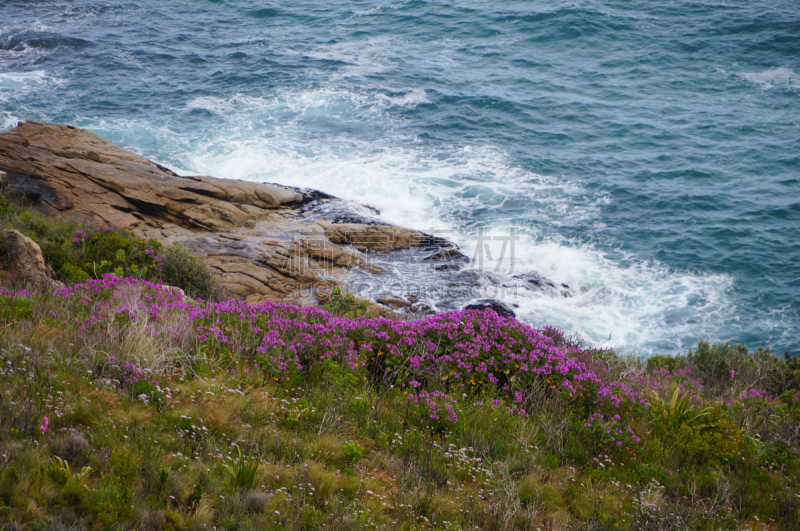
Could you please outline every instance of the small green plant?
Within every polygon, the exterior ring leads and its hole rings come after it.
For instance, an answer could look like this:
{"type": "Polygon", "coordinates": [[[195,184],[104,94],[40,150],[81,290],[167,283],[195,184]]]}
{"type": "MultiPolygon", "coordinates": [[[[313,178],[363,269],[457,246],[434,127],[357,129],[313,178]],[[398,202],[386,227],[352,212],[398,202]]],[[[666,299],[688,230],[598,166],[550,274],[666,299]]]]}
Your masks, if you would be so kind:
{"type": "Polygon", "coordinates": [[[72,503],[81,503],[85,493],[89,491],[88,483],[92,468],[91,466],[84,467],[78,472],[72,473],[69,463],[65,460],[55,455],[53,465],[50,471],[50,478],[56,478],[54,481],[62,486],[62,492],[66,500],[72,503]]]}
{"type": "Polygon", "coordinates": [[[676,386],[669,400],[666,401],[656,394],[652,405],[654,414],[661,419],[676,427],[684,424],[699,428],[710,426],[710,424],[698,424],[711,414],[712,407],[706,407],[698,411],[694,409],[691,397],[685,393],[681,395],[682,389],[676,386]]]}
{"type": "Polygon", "coordinates": [[[0,215],[5,215],[9,213],[11,209],[11,205],[9,201],[2,195],[0,195],[0,215]]]}
{"type": "Polygon", "coordinates": [[[342,448],[344,456],[346,460],[352,462],[356,462],[360,460],[363,456],[365,454],[365,450],[363,446],[355,442],[349,442],[344,444],[342,448]]]}
{"type": "Polygon", "coordinates": [[[232,463],[227,463],[223,466],[227,472],[231,484],[236,488],[246,490],[252,490],[259,483],[261,476],[257,473],[260,463],[258,459],[251,458],[242,454],[241,449],[237,447],[238,458],[232,463]]]}

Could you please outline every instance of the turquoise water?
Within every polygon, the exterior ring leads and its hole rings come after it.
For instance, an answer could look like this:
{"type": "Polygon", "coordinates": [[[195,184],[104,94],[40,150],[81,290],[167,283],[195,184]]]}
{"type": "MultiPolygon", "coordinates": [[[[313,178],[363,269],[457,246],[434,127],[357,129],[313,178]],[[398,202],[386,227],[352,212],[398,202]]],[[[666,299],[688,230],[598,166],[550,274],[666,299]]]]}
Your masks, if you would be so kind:
{"type": "MultiPolygon", "coordinates": [[[[501,273],[535,271],[572,286],[577,295],[567,298],[516,294],[519,318],[534,324],[551,323],[627,353],[681,353],[702,338],[771,346],[775,351],[800,350],[800,6],[794,0],[730,1],[367,2],[207,0],[52,1],[4,0],[0,5],[0,130],[30,119],[78,124],[178,171],[310,187],[380,208],[384,219],[415,228],[441,230],[473,256],[480,229],[487,235],[519,234],[511,264],[507,250],[501,273]]],[[[492,242],[493,257],[499,256],[500,242],[492,242]]]]}

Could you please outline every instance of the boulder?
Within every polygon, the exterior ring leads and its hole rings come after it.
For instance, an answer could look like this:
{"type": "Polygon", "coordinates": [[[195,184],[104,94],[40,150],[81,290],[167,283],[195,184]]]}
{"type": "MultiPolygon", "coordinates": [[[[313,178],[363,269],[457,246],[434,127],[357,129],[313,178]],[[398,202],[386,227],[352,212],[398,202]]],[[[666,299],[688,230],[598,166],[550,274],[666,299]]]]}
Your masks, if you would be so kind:
{"type": "Polygon", "coordinates": [[[385,294],[377,297],[376,301],[379,303],[392,308],[395,309],[405,308],[411,306],[412,303],[400,297],[397,297],[389,294],[385,294]]]}
{"type": "Polygon", "coordinates": [[[7,244],[7,250],[11,258],[8,273],[12,285],[21,287],[29,291],[40,292],[65,288],[64,284],[51,278],[46,265],[39,245],[31,239],[16,230],[9,230],[5,233],[7,244]]]}

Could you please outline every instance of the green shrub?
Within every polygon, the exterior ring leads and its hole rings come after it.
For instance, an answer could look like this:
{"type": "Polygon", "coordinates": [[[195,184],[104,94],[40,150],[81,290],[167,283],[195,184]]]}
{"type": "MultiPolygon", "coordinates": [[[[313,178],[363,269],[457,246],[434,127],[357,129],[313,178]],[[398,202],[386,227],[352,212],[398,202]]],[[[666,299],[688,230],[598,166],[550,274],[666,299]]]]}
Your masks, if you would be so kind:
{"type": "Polygon", "coordinates": [[[33,309],[29,300],[19,297],[0,296],[0,319],[7,321],[20,321],[25,319],[29,319],[33,317],[33,309]]]}
{"type": "Polygon", "coordinates": [[[21,479],[18,469],[14,465],[10,466],[4,467],[0,473],[0,504],[10,506],[15,505],[19,500],[19,490],[18,485],[21,479]]]}
{"type": "Polygon", "coordinates": [[[327,358],[320,362],[314,363],[309,375],[309,380],[316,384],[323,384],[329,389],[336,392],[353,392],[359,389],[363,389],[366,384],[366,370],[354,370],[343,367],[340,363],[331,358],[327,358]]]}
{"type": "Polygon", "coordinates": [[[163,528],[166,531],[181,531],[185,528],[183,523],[179,514],[173,511],[166,511],[164,515],[164,519],[163,528]]]}
{"type": "Polygon", "coordinates": [[[50,228],[45,217],[38,215],[31,215],[25,223],[26,229],[36,237],[40,238],[44,237],[50,233],[50,228]]]}
{"type": "Polygon", "coordinates": [[[366,313],[367,305],[366,300],[356,304],[355,296],[350,293],[343,293],[338,286],[333,286],[331,293],[331,299],[329,303],[324,306],[325,310],[335,315],[350,318],[362,316],[366,313]]]}
{"type": "Polygon", "coordinates": [[[98,278],[101,274],[110,270],[112,265],[118,262],[119,251],[123,252],[123,258],[131,252],[133,248],[133,242],[122,234],[115,231],[99,231],[88,234],[85,240],[81,245],[83,245],[83,255],[81,258],[80,266],[85,270],[91,272],[98,278]]]}
{"type": "Polygon", "coordinates": [[[687,365],[687,361],[685,357],[681,356],[677,356],[656,355],[647,359],[646,369],[651,373],[661,369],[666,369],[671,372],[684,367],[687,365]]]}
{"type": "Polygon", "coordinates": [[[1,194],[0,195],[0,215],[5,215],[9,213],[11,209],[11,205],[9,201],[1,194]]]}
{"type": "Polygon", "coordinates": [[[135,492],[134,488],[140,464],[140,457],[127,448],[113,448],[109,462],[110,472],[103,475],[101,479],[99,488],[90,492],[91,496],[89,506],[101,528],[114,529],[120,522],[132,520],[134,513],[132,504],[135,498],[135,492]]]}
{"type": "Polygon", "coordinates": [[[768,349],[759,347],[755,353],[750,354],[745,346],[740,344],[732,347],[728,342],[717,344],[710,344],[706,341],[700,341],[696,350],[689,352],[688,359],[694,377],[698,378],[704,385],[717,389],[723,389],[729,387],[734,377],[747,382],[752,386],[756,385],[778,393],[784,391],[782,378],[785,364],[779,357],[773,355],[768,349]]]}
{"type": "Polygon", "coordinates": [[[161,275],[162,280],[165,284],[175,286],[181,289],[188,295],[192,297],[200,297],[206,299],[212,298],[217,284],[216,279],[204,262],[180,244],[175,243],[166,248],[161,257],[162,270],[161,275]]]}
{"type": "Polygon", "coordinates": [[[90,275],[85,271],[79,267],[70,263],[66,263],[57,270],[57,278],[60,280],[71,283],[80,283],[84,282],[90,278],[90,275]]]}
{"type": "Polygon", "coordinates": [[[349,442],[343,445],[343,452],[345,459],[351,462],[355,462],[361,459],[364,455],[365,451],[364,447],[357,443],[353,442],[349,442]]]}
{"type": "Polygon", "coordinates": [[[67,264],[71,264],[71,258],[68,253],[64,250],[62,246],[56,243],[50,243],[41,246],[42,254],[46,263],[51,266],[53,270],[57,272],[67,264]]]}

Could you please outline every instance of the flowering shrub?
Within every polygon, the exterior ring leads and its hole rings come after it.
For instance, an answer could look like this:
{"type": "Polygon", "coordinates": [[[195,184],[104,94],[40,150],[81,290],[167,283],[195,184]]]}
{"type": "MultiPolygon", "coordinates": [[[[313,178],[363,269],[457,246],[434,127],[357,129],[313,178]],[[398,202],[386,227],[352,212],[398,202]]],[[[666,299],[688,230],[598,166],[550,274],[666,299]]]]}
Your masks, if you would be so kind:
{"type": "MultiPolygon", "coordinates": [[[[308,514],[334,528],[338,507],[374,518],[383,528],[414,527],[424,517],[432,523],[424,528],[534,528],[561,522],[605,522],[612,529],[641,529],[680,509],[694,528],[747,528],[727,524],[764,518],[793,529],[800,461],[800,391],[794,388],[777,393],[739,377],[757,371],[741,363],[723,375],[726,388],[706,384],[697,367],[685,361],[623,371],[612,353],[581,350],[553,329],[535,329],[487,310],[449,312],[409,322],[332,314],[322,309],[267,302],[260,304],[193,301],[151,280],[106,274],[44,296],[0,290],[0,318],[7,329],[37,337],[37,347],[5,342],[0,349],[0,388],[10,399],[0,401],[0,441],[43,440],[33,451],[47,454],[45,464],[23,470],[25,484],[51,462],[49,447],[72,430],[85,434],[91,445],[74,469],[90,464],[92,472],[78,489],[68,490],[64,478],[45,474],[40,496],[52,507],[80,508],[105,527],[122,520],[133,526],[144,505],[174,512],[177,523],[230,526],[249,517],[253,528],[280,528],[308,514]],[[236,514],[244,488],[271,494],[257,510],[236,514]],[[232,470],[244,463],[238,449],[245,451],[253,482],[229,481],[232,470]]],[[[27,519],[26,506],[14,499],[8,519],[27,519]]]]}
{"type": "Polygon", "coordinates": [[[611,410],[630,410],[633,406],[646,407],[647,401],[624,383],[604,382],[590,363],[579,358],[583,351],[558,345],[550,335],[513,320],[501,317],[492,311],[469,310],[439,314],[414,321],[397,321],[385,318],[355,318],[337,317],[321,309],[270,302],[255,305],[234,301],[226,301],[191,310],[189,314],[198,324],[198,341],[212,352],[227,352],[229,356],[241,356],[256,361],[269,376],[280,379],[327,358],[332,358],[353,370],[364,367],[374,382],[404,387],[418,381],[425,391],[443,385],[452,391],[478,393],[487,388],[497,389],[522,413],[531,394],[543,388],[552,396],[588,409],[605,406],[611,410]]]}
{"type": "Polygon", "coordinates": [[[458,420],[455,410],[453,399],[448,395],[440,391],[427,392],[423,390],[418,393],[409,394],[408,398],[412,403],[416,405],[423,418],[427,417],[438,423],[444,420],[454,425],[458,420]]]}

